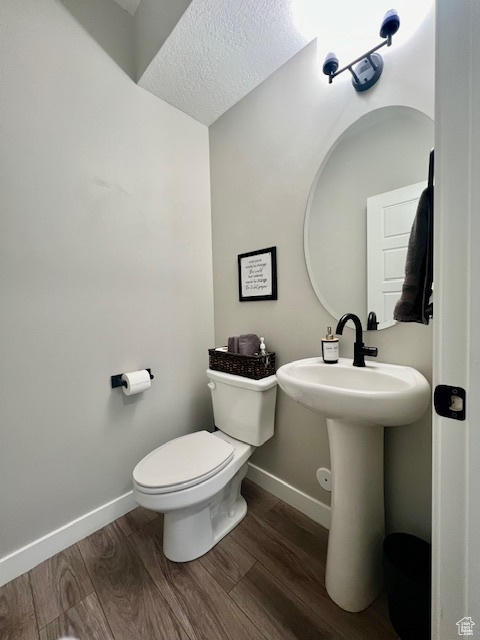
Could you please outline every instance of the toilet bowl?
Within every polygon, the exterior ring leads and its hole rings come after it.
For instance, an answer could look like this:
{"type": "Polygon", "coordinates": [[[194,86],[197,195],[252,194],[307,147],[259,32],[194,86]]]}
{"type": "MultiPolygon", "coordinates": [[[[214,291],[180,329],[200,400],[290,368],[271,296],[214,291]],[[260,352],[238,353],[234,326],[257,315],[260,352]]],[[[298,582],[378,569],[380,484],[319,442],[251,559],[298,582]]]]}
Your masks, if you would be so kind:
{"type": "Polygon", "coordinates": [[[254,450],[273,435],[276,394],[276,376],[254,380],[208,369],[207,374],[212,397],[215,424],[218,430],[213,433],[200,431],[176,438],[157,448],[138,463],[133,472],[134,498],[141,506],[164,514],[163,548],[166,557],[175,562],[190,561],[206,553],[242,520],[248,509],[241,492],[241,483],[247,472],[247,462],[254,450]]]}

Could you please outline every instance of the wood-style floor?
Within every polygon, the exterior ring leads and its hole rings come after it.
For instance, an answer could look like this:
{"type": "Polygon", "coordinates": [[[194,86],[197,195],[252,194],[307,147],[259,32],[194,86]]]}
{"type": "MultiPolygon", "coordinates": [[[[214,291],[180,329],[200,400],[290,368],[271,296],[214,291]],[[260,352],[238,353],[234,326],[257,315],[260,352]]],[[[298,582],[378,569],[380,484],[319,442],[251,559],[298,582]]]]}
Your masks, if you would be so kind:
{"type": "Polygon", "coordinates": [[[68,634],[85,640],[397,640],[389,622],[385,598],[381,597],[364,612],[352,615],[337,607],[326,594],[324,583],[327,530],[247,480],[242,491],[250,508],[246,518],[208,554],[190,563],[176,564],[166,559],[162,551],[162,517],[140,507],[33,569],[0,589],[0,640],[54,640],[68,634]]]}

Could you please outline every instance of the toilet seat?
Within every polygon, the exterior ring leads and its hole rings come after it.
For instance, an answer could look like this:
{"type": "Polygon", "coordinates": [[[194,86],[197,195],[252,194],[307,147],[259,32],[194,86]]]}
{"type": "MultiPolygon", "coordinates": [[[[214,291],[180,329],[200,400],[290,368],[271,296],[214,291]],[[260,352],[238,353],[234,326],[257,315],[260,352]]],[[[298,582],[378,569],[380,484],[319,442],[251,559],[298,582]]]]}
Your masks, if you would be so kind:
{"type": "Polygon", "coordinates": [[[216,474],[228,464],[234,456],[235,448],[228,442],[206,431],[200,431],[176,438],[154,450],[138,463],[133,472],[134,480],[140,488],[159,494],[182,490],[200,483],[216,474]]]}

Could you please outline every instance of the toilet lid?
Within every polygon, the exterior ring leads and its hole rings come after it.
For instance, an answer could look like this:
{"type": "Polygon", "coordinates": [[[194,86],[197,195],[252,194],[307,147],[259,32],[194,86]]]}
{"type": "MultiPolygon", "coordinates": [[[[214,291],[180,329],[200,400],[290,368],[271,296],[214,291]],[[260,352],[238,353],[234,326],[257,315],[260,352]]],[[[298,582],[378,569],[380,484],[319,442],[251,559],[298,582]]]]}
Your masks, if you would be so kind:
{"type": "Polygon", "coordinates": [[[176,438],[159,447],[149,454],[138,463],[133,472],[133,476],[136,483],[146,488],[157,489],[161,492],[183,489],[196,484],[212,476],[229,463],[233,456],[235,449],[229,442],[217,437],[206,431],[201,431],[176,438]]]}

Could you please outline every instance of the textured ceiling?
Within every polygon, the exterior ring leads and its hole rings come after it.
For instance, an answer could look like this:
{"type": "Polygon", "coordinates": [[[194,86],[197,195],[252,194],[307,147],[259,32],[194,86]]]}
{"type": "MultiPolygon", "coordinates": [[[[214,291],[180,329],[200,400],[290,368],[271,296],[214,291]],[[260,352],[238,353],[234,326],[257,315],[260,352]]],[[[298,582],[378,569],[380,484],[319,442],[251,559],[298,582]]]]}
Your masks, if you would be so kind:
{"type": "Polygon", "coordinates": [[[302,36],[294,24],[292,13],[292,0],[193,0],[162,47],[137,83],[152,93],[208,126],[271,74],[308,43],[308,39],[302,36]]]}
{"type": "MultiPolygon", "coordinates": [[[[316,0],[191,0],[187,10],[182,9],[189,3],[183,1],[181,11],[171,11],[179,6],[175,0],[114,0],[130,13],[135,24],[138,82],[140,86],[206,125],[211,124],[306,45],[317,34],[327,52],[331,42],[340,49],[351,46],[353,52],[338,51],[342,60],[358,56],[358,51],[369,49],[378,37],[379,18],[390,6],[390,0],[368,0],[364,3],[352,2],[347,6],[316,0]],[[139,54],[148,45],[148,56],[143,56],[141,66],[139,54]],[[296,25],[294,10],[301,21],[303,33],[296,25]],[[323,19],[328,6],[330,20],[323,19]],[[144,14],[148,17],[142,21],[139,16],[144,14]]],[[[401,38],[395,37],[396,45],[404,36],[408,38],[434,0],[396,0],[396,6],[402,17],[401,38]]]]}

